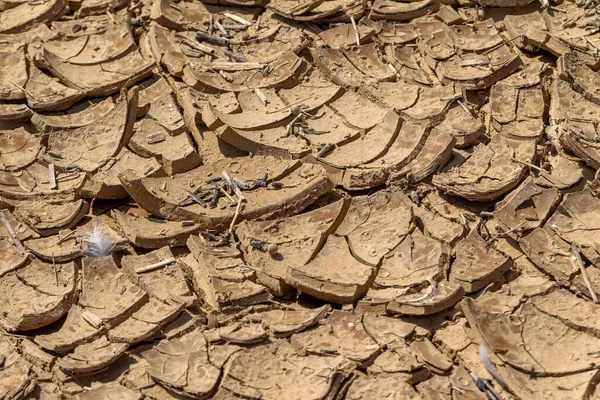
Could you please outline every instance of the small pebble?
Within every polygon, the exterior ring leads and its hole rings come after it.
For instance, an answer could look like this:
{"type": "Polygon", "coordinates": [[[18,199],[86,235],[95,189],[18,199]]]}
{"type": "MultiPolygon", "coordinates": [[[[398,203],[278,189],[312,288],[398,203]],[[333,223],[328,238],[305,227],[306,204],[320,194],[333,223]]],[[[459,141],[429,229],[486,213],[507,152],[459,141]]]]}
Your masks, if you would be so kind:
{"type": "Polygon", "coordinates": [[[275,244],[272,243],[267,246],[267,252],[272,256],[276,255],[278,251],[278,246],[275,244]]]}

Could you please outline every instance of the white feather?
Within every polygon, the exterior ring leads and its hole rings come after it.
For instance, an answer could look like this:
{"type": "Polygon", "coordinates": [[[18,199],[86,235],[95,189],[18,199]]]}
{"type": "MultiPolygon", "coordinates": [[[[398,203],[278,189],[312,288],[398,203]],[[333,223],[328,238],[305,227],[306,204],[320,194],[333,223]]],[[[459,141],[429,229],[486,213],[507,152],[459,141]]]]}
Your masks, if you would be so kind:
{"type": "Polygon", "coordinates": [[[504,388],[508,387],[506,383],[495,367],[488,355],[486,347],[481,344],[478,352],[480,360],[490,375],[504,388]]]}
{"type": "Polygon", "coordinates": [[[84,236],[84,240],[86,244],[85,255],[92,257],[102,257],[109,256],[114,249],[115,245],[106,234],[102,232],[102,229],[97,225],[95,225],[94,230],[90,233],[86,233],[84,236]]]}

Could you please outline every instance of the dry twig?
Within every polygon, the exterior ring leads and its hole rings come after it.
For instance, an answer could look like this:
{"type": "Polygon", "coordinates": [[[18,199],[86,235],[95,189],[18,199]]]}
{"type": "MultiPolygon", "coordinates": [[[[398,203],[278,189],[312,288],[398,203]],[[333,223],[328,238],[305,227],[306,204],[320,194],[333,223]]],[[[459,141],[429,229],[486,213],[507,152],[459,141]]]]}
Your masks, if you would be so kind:
{"type": "Polygon", "coordinates": [[[237,196],[239,198],[240,202],[246,201],[245,197],[242,193],[239,187],[235,184],[230,176],[227,171],[223,171],[222,173],[225,180],[229,186],[237,196]]]}
{"type": "Polygon", "coordinates": [[[582,259],[576,242],[572,242],[572,251],[574,255],[572,260],[576,261],[581,272],[583,278],[587,286],[594,303],[599,303],[598,298],[592,286],[592,284],[582,259]]]}
{"type": "Polygon", "coordinates": [[[55,170],[55,165],[52,163],[51,162],[48,166],[49,176],[49,180],[50,188],[53,189],[57,189],[57,182],[55,170]]]}
{"type": "Polygon", "coordinates": [[[15,245],[22,253],[22,254],[26,254],[26,251],[18,236],[10,224],[6,217],[4,213],[5,210],[0,210],[0,220],[7,230],[12,239],[12,240],[15,245]]]}
{"type": "Polygon", "coordinates": [[[356,43],[357,46],[360,46],[360,36],[359,32],[354,16],[350,16],[350,17],[354,32],[356,43]]]}
{"type": "Polygon", "coordinates": [[[246,26],[250,26],[253,24],[241,17],[235,15],[228,12],[224,12],[223,15],[228,18],[230,19],[246,26]]]}
{"type": "Polygon", "coordinates": [[[142,273],[150,272],[163,267],[170,264],[175,263],[175,258],[171,257],[167,259],[144,267],[142,267],[135,269],[135,272],[139,274],[142,273]]]}

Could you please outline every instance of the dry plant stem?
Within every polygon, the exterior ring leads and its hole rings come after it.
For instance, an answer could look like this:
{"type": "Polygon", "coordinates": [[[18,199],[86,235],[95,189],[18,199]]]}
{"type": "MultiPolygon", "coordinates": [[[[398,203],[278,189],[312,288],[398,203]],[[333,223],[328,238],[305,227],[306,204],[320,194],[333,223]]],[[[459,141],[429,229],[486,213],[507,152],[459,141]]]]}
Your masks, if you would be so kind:
{"type": "Polygon", "coordinates": [[[360,46],[360,37],[359,33],[354,16],[350,16],[351,21],[353,28],[357,46],[360,46]]]}
{"type": "Polygon", "coordinates": [[[250,26],[253,24],[243,18],[232,14],[228,12],[224,12],[223,15],[228,18],[230,19],[246,26],[250,26]]]}
{"type": "Polygon", "coordinates": [[[194,49],[206,54],[211,55],[215,54],[215,50],[207,46],[197,43],[194,42],[188,38],[180,34],[175,34],[176,37],[184,42],[194,49]]]}
{"type": "Polygon", "coordinates": [[[135,4],[129,7],[128,10],[131,11],[136,10],[134,9],[140,8],[143,4],[144,3],[140,1],[135,4]]]}
{"type": "Polygon", "coordinates": [[[152,271],[163,267],[170,264],[175,263],[175,258],[171,257],[167,259],[144,267],[142,267],[135,269],[135,272],[139,274],[139,273],[143,273],[152,271]]]}
{"type": "Polygon", "coordinates": [[[261,68],[263,64],[249,62],[246,58],[239,56],[236,55],[230,51],[226,50],[223,50],[223,54],[233,59],[239,63],[246,63],[251,65],[255,65],[255,67],[261,68]]]}
{"type": "Polygon", "coordinates": [[[264,93],[259,88],[255,88],[254,91],[256,95],[264,106],[267,106],[269,102],[264,93]]]}
{"type": "Polygon", "coordinates": [[[29,91],[23,87],[17,84],[11,80],[9,79],[8,81],[13,85],[19,89],[21,90],[28,95],[33,98],[35,98],[35,96],[29,91]]]}
{"type": "Polygon", "coordinates": [[[523,35],[518,35],[514,37],[495,46],[487,50],[482,53],[484,55],[486,55],[496,50],[502,46],[502,45],[507,44],[521,37],[523,35]]]}
{"type": "Polygon", "coordinates": [[[321,157],[327,153],[335,147],[336,146],[330,143],[327,143],[321,148],[317,154],[317,157],[321,157]]]}
{"type": "Polygon", "coordinates": [[[302,116],[304,114],[298,114],[291,122],[286,125],[285,129],[287,134],[289,134],[290,133],[293,126],[302,116]]]}
{"type": "Polygon", "coordinates": [[[75,172],[73,173],[72,173],[60,176],[56,178],[58,182],[72,179],[80,176],[82,174],[79,172],[75,172]]]}
{"type": "Polygon", "coordinates": [[[465,105],[461,100],[457,100],[458,104],[469,114],[473,117],[474,117],[472,110],[465,105]]]}
{"type": "Polygon", "coordinates": [[[265,113],[270,114],[271,114],[283,111],[295,105],[297,105],[311,98],[311,96],[307,96],[307,97],[287,105],[288,106],[282,107],[280,108],[272,111],[268,111],[265,113]]]}
{"type": "Polygon", "coordinates": [[[539,167],[531,163],[516,159],[517,158],[512,158],[512,161],[518,163],[519,163],[531,168],[543,173],[547,173],[548,172],[539,167]]]}
{"type": "Polygon", "coordinates": [[[229,40],[225,38],[215,36],[198,31],[195,35],[197,40],[203,41],[214,44],[221,45],[227,45],[229,44],[229,40]]]}
{"type": "Polygon", "coordinates": [[[241,202],[246,201],[246,199],[239,188],[233,181],[227,171],[223,171],[222,173],[225,180],[232,189],[236,195],[237,195],[240,201],[241,202]]]}
{"type": "Polygon", "coordinates": [[[236,222],[238,218],[242,208],[242,199],[239,200],[237,205],[236,210],[229,228],[229,234],[232,235],[235,227],[236,222]]]}
{"type": "Polygon", "coordinates": [[[598,55],[599,49],[589,38],[585,37],[584,38],[588,43],[595,51],[596,55],[597,53],[598,55]]]}
{"type": "Polygon", "coordinates": [[[307,3],[303,2],[305,3],[301,3],[294,7],[290,10],[292,14],[297,11],[307,6],[307,3]]]}
{"type": "Polygon", "coordinates": [[[220,191],[226,196],[231,203],[231,204],[235,204],[239,203],[222,188],[224,187],[219,187],[220,191]]]}
{"type": "Polygon", "coordinates": [[[50,188],[53,189],[57,189],[57,182],[56,178],[55,167],[53,163],[50,163],[48,166],[49,176],[49,180],[50,188]]]}
{"type": "Polygon", "coordinates": [[[100,318],[94,314],[88,311],[86,311],[82,314],[82,318],[93,327],[97,329],[98,328],[102,325],[102,322],[100,318]]]}
{"type": "Polygon", "coordinates": [[[530,222],[526,220],[525,220],[513,228],[507,231],[498,233],[499,234],[494,235],[489,239],[490,243],[487,245],[490,245],[492,241],[496,240],[501,237],[505,236],[511,233],[515,232],[522,227],[525,223],[530,222]]]}
{"type": "Polygon", "coordinates": [[[226,37],[231,36],[228,33],[220,23],[219,20],[215,20],[214,23],[218,30],[226,37]]]}
{"type": "Polygon", "coordinates": [[[5,210],[1,210],[0,213],[0,220],[7,230],[12,239],[12,240],[15,245],[22,253],[22,254],[26,254],[26,251],[23,245],[19,239],[16,233],[6,218],[7,217],[3,214],[5,210]]]}
{"type": "Polygon", "coordinates": [[[581,272],[584,280],[587,286],[594,303],[599,303],[598,298],[592,286],[592,284],[588,274],[587,273],[576,242],[572,242],[572,253],[573,251],[575,261],[576,261],[581,272]]]}
{"type": "Polygon", "coordinates": [[[52,265],[54,273],[55,279],[55,283],[57,287],[58,285],[58,274],[56,266],[55,261],[54,253],[52,253],[52,265]]]}
{"type": "Polygon", "coordinates": [[[2,336],[3,335],[11,337],[26,339],[33,339],[33,337],[29,336],[16,334],[7,332],[2,332],[2,336]]]}
{"type": "Polygon", "coordinates": [[[63,236],[58,238],[57,243],[58,244],[60,244],[65,241],[72,236],[75,232],[76,231],[71,231],[69,232],[63,236]]]}

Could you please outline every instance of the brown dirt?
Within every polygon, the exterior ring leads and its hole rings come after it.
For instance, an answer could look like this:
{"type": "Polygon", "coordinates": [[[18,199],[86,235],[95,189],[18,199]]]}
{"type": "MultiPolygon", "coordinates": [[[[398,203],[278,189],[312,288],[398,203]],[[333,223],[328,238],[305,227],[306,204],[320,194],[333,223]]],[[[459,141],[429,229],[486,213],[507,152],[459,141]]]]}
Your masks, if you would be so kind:
{"type": "Polygon", "coordinates": [[[255,399],[600,400],[600,324],[596,322],[600,289],[600,173],[600,74],[600,25],[596,1],[468,0],[449,1],[241,0],[0,0],[0,399],[255,399]]]}

